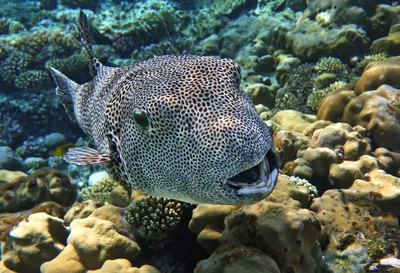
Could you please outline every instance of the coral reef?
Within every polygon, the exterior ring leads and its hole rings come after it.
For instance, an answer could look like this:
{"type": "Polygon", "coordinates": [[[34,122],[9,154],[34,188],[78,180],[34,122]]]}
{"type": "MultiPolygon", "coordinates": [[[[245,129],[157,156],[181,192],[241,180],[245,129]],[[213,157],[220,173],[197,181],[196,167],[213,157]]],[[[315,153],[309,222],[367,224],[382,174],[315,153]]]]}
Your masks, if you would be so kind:
{"type": "Polygon", "coordinates": [[[360,178],[365,174],[370,171],[378,168],[378,164],[377,159],[370,156],[372,150],[366,129],[360,126],[352,127],[348,124],[342,123],[333,124],[326,121],[318,121],[311,124],[300,127],[297,132],[288,130],[293,130],[290,124],[286,124],[275,119],[278,124],[273,127],[275,144],[283,173],[300,177],[307,179],[320,190],[325,190],[330,187],[342,187],[347,188],[351,186],[355,179],[360,178]],[[322,183],[324,180],[326,184],[322,183]]]}
{"type": "Polygon", "coordinates": [[[0,241],[3,242],[5,241],[9,233],[13,228],[17,226],[19,222],[23,221],[28,218],[32,214],[42,212],[47,214],[61,219],[64,215],[66,211],[63,206],[55,202],[49,201],[50,202],[45,202],[35,206],[35,207],[30,210],[13,213],[2,213],[0,216],[0,241]]]}
{"type": "Polygon", "coordinates": [[[38,272],[42,264],[47,261],[55,258],[65,247],[65,243],[67,239],[69,232],[64,226],[62,220],[60,219],[41,212],[30,215],[27,219],[27,221],[20,222],[17,227],[10,232],[6,240],[2,245],[2,260],[5,267],[18,272],[38,272]]]}
{"type": "Polygon", "coordinates": [[[77,193],[76,186],[70,182],[67,175],[56,170],[48,168],[43,168],[28,176],[22,176],[10,181],[5,181],[1,186],[0,212],[11,212],[19,210],[29,209],[42,202],[49,201],[53,201],[64,206],[68,206],[72,205],[76,198],[77,193]]]}
{"type": "Polygon", "coordinates": [[[354,90],[359,94],[365,91],[374,90],[380,86],[384,84],[390,85],[396,88],[400,87],[400,83],[398,77],[400,66],[400,57],[391,57],[393,58],[388,58],[381,61],[374,62],[367,65],[364,70],[354,90]]]}
{"type": "Polygon", "coordinates": [[[130,199],[127,192],[121,184],[117,181],[113,179],[106,173],[102,172],[105,175],[100,176],[98,180],[90,181],[95,179],[92,178],[93,174],[89,177],[89,184],[92,183],[90,187],[82,189],[81,192],[82,195],[85,200],[93,200],[103,202],[122,207],[129,205],[130,199]]]}
{"type": "Polygon", "coordinates": [[[136,199],[125,211],[124,218],[131,228],[132,228],[142,237],[148,240],[165,240],[171,235],[169,231],[173,231],[178,228],[181,218],[183,215],[183,206],[182,202],[168,199],[149,196],[145,196],[136,199]]]}
{"type": "Polygon", "coordinates": [[[157,0],[135,1],[42,0],[34,1],[0,0],[0,109],[0,201],[0,240],[2,244],[0,272],[77,272],[152,272],[213,272],[397,272],[400,265],[399,214],[400,194],[400,103],[399,36],[400,8],[396,1],[302,0],[258,0],[175,1],[157,0]],[[63,158],[68,148],[92,145],[87,139],[75,140],[84,134],[70,121],[55,96],[47,69],[51,65],[80,84],[91,80],[87,67],[90,58],[79,42],[75,20],[80,8],[88,15],[95,54],[105,65],[120,66],[164,54],[187,54],[212,55],[234,59],[241,67],[241,85],[255,105],[259,115],[271,128],[280,163],[280,176],[272,194],[258,203],[242,206],[201,204],[195,207],[177,201],[144,195],[134,191],[132,197],[99,166],[78,166],[66,163],[63,158]]]}
{"type": "Polygon", "coordinates": [[[121,235],[116,227],[112,222],[90,217],[92,218],[78,219],[73,221],[70,226],[70,233],[66,241],[67,245],[60,253],[57,257],[41,265],[41,271],[45,273],[58,272],[80,272],[88,270],[93,270],[100,269],[107,260],[121,259],[126,259],[132,263],[141,252],[141,250],[137,244],[126,236],[121,235]]]}
{"type": "Polygon", "coordinates": [[[192,220],[189,227],[194,233],[200,233],[198,239],[201,245],[208,245],[207,250],[215,252],[210,258],[200,263],[194,272],[205,272],[210,267],[219,272],[235,272],[234,269],[242,268],[249,261],[254,261],[253,272],[264,272],[266,265],[275,270],[266,272],[277,272],[291,270],[298,272],[317,272],[322,262],[319,245],[317,241],[321,228],[319,221],[314,213],[302,207],[302,203],[296,200],[308,199],[310,194],[306,188],[298,189],[295,183],[286,178],[280,177],[277,183],[277,187],[269,197],[255,204],[242,207],[237,207],[225,205],[199,205],[194,211],[192,220]],[[263,265],[258,260],[262,258],[267,262],[263,265]]]}
{"type": "Polygon", "coordinates": [[[360,269],[366,269],[381,258],[391,255],[396,255],[399,246],[398,227],[397,218],[380,210],[374,203],[368,195],[364,196],[345,190],[341,191],[337,190],[329,190],[320,198],[316,200],[310,209],[316,212],[324,227],[323,234],[320,238],[320,242],[324,250],[325,259],[327,268],[336,272],[340,272],[346,269],[356,273],[360,269]]]}

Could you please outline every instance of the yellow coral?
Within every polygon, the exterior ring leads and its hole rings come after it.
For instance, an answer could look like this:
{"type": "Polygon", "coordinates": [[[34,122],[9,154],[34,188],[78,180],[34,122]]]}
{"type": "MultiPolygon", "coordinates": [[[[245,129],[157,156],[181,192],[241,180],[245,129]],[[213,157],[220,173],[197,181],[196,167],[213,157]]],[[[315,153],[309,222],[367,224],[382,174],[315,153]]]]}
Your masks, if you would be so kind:
{"type": "Polygon", "coordinates": [[[309,96],[307,100],[307,106],[311,108],[313,110],[318,111],[320,105],[322,101],[328,94],[337,89],[343,87],[346,83],[342,81],[336,81],[326,88],[321,90],[316,90],[312,92],[309,96]]]}
{"type": "Polygon", "coordinates": [[[347,70],[347,66],[343,63],[342,63],[340,59],[332,57],[323,57],[325,58],[321,58],[319,62],[315,65],[314,69],[320,74],[325,73],[335,73],[333,74],[339,73],[339,74],[343,73],[347,70]]]}
{"type": "Polygon", "coordinates": [[[364,56],[364,58],[358,62],[355,69],[357,73],[361,74],[364,69],[368,64],[372,62],[385,60],[388,56],[384,53],[381,53],[377,54],[364,56]]]}

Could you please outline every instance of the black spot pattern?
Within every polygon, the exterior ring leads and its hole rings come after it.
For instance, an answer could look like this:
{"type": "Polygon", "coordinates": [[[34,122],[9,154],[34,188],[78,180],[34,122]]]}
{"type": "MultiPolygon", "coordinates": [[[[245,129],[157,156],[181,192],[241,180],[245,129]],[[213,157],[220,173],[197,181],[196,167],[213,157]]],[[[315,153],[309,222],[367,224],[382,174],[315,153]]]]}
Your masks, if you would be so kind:
{"type": "Polygon", "coordinates": [[[257,164],[274,145],[267,126],[259,117],[251,101],[240,87],[240,67],[232,60],[198,56],[184,55],[182,56],[161,56],[126,67],[118,68],[101,68],[93,81],[84,86],[87,90],[82,105],[80,123],[86,133],[92,136],[98,149],[116,155],[115,164],[109,168],[112,174],[135,189],[151,195],[198,203],[248,203],[256,201],[264,197],[262,193],[255,193],[244,198],[224,184],[227,179],[257,164]],[[136,110],[144,111],[150,120],[149,128],[144,128],[135,122],[133,114],[136,110]]]}

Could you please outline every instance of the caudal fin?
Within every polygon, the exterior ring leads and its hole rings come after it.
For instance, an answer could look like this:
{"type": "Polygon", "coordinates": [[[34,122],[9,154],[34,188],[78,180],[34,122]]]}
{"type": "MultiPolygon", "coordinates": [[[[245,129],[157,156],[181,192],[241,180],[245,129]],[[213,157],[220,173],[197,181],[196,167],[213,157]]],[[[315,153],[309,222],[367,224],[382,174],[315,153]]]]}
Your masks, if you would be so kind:
{"type": "Polygon", "coordinates": [[[75,95],[80,88],[79,84],[71,80],[66,76],[56,69],[52,67],[48,67],[49,70],[57,86],[56,90],[56,94],[66,110],[70,118],[73,122],[77,122],[74,112],[73,106],[75,95]]]}

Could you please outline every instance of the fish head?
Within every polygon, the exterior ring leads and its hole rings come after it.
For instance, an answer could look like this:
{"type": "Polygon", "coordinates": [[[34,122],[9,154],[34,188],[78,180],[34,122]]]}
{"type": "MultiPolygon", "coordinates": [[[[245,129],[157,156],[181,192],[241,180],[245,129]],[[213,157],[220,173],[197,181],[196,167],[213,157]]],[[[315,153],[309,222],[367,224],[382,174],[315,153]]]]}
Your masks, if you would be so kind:
{"type": "Polygon", "coordinates": [[[254,203],[266,197],[274,188],[279,170],[277,157],[269,127],[260,118],[252,102],[240,86],[240,68],[234,60],[210,57],[190,56],[171,56],[159,61],[164,62],[160,69],[149,69],[125,78],[121,84],[122,91],[113,101],[118,101],[118,105],[109,105],[110,110],[118,107],[117,120],[110,130],[113,136],[115,146],[129,181],[134,188],[147,194],[180,200],[192,203],[239,204],[254,203]]]}

